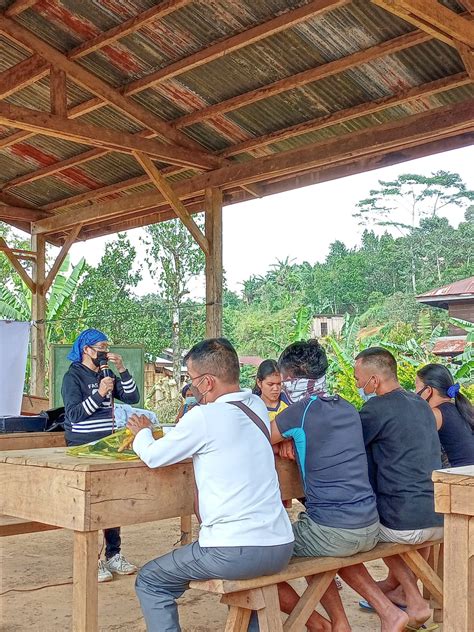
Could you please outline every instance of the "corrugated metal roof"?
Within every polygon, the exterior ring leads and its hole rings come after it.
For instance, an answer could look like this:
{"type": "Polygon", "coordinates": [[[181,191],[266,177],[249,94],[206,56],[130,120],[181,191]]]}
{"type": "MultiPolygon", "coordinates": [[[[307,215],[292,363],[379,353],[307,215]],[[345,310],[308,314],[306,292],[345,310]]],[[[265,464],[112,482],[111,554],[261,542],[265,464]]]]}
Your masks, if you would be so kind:
{"type": "Polygon", "coordinates": [[[436,288],[416,297],[417,299],[441,297],[440,298],[465,296],[469,298],[474,298],[474,276],[460,280],[439,288],[436,288]]]}
{"type": "MultiPolygon", "coordinates": [[[[189,70],[128,97],[160,119],[171,123],[184,115],[360,51],[413,32],[412,25],[365,0],[354,1],[306,19],[298,24],[189,70]]],[[[438,41],[431,40],[339,73],[248,104],[183,128],[184,133],[210,151],[218,152],[239,143],[334,113],[462,72],[464,67],[456,49],[438,41]]],[[[111,86],[121,87],[216,43],[309,3],[304,0],[195,0],[161,18],[154,20],[138,30],[75,61],[111,86]]],[[[41,0],[14,19],[61,52],[70,53],[77,46],[147,10],[159,7],[154,0],[116,0],[81,2],[74,0],[41,0]]],[[[15,186],[12,191],[18,198],[39,206],[63,202],[80,195],[78,204],[88,204],[85,193],[141,176],[142,170],[130,155],[110,152],[50,176],[15,186]]],[[[230,158],[238,162],[375,127],[437,107],[473,98],[474,87],[466,85],[316,130],[284,139],[230,158]]],[[[15,178],[88,151],[92,147],[37,135],[0,150],[0,187],[15,178]]],[[[105,105],[79,117],[80,121],[134,134],[145,128],[115,107],[105,105]]],[[[49,77],[44,78],[10,96],[7,102],[48,112],[50,107],[49,77]]],[[[0,35],[0,73],[25,59],[32,53],[0,35]]],[[[95,97],[92,92],[68,79],[67,94],[69,109],[95,97]]],[[[103,198],[108,199],[154,189],[151,184],[141,184],[103,198]]],[[[196,171],[188,170],[167,176],[171,182],[192,176],[196,171]]],[[[459,13],[465,10],[457,0],[443,0],[442,4],[459,13]]],[[[0,141],[15,131],[0,126],[0,141]]],[[[0,8],[10,5],[8,0],[0,0],[0,8]]]]}

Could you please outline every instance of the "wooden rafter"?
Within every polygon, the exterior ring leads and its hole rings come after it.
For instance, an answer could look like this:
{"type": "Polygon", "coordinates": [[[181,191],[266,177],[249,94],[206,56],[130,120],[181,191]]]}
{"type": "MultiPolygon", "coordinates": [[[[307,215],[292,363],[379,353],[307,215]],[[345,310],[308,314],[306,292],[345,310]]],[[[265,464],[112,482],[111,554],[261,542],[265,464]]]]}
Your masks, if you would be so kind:
{"type": "MultiPolygon", "coordinates": [[[[374,128],[348,135],[342,144],[340,137],[315,143],[290,151],[231,165],[178,182],[172,187],[175,194],[182,200],[197,195],[208,187],[227,188],[292,174],[370,154],[430,141],[440,135],[458,134],[473,130],[472,113],[474,99],[455,105],[450,105],[374,128]]],[[[88,223],[124,214],[132,210],[143,210],[155,207],[161,201],[155,193],[141,193],[110,201],[94,204],[88,207],[65,212],[57,217],[38,221],[33,226],[33,230],[42,233],[54,233],[62,229],[75,225],[78,221],[88,223]]]]}
{"type": "Polygon", "coordinates": [[[348,0],[314,0],[305,5],[284,13],[270,20],[237,34],[217,42],[189,56],[177,61],[142,78],[132,81],[124,87],[123,94],[131,95],[173,78],[250,45],[297,25],[311,18],[349,3],[348,0]]]}
{"type": "Polygon", "coordinates": [[[467,46],[461,43],[458,46],[458,51],[462,59],[467,72],[471,80],[474,81],[474,49],[467,46]]]}
{"type": "MultiPolygon", "coordinates": [[[[427,97],[438,93],[464,85],[471,81],[465,72],[409,89],[391,97],[385,97],[315,119],[259,137],[254,138],[234,145],[223,151],[222,155],[226,157],[261,148],[261,147],[303,134],[316,131],[360,117],[375,113],[384,109],[427,97]]],[[[43,207],[48,210],[62,209],[86,201],[90,201],[149,182],[149,178],[145,176],[137,176],[116,184],[109,185],[90,191],[56,201],[43,207]]],[[[33,173],[27,181],[51,174],[51,166],[33,173]]],[[[23,176],[9,182],[5,188],[9,188],[25,181],[28,176],[23,176]]],[[[64,162],[64,168],[74,161],[74,157],[64,162]]],[[[256,192],[260,197],[262,192],[255,189],[251,191],[254,198],[256,192]]]]}
{"type": "Polygon", "coordinates": [[[435,0],[371,0],[377,5],[409,22],[418,28],[425,31],[435,38],[440,40],[456,49],[459,42],[471,48],[474,44],[474,23],[444,6],[435,0]]]}
{"type": "Polygon", "coordinates": [[[96,76],[75,62],[70,60],[64,55],[28,30],[10,19],[0,16],[0,31],[15,41],[20,43],[33,52],[39,55],[56,68],[67,73],[68,77],[86,89],[115,107],[127,116],[155,132],[167,142],[195,149],[198,145],[137,103],[125,97],[96,76]]]}
{"type": "MultiPolygon", "coordinates": [[[[46,177],[54,174],[63,169],[82,164],[107,154],[107,150],[99,149],[91,149],[76,156],[45,167],[30,174],[26,174],[17,178],[4,185],[5,189],[23,184],[37,179],[40,177],[46,177]]],[[[383,56],[407,48],[414,46],[425,41],[430,38],[426,34],[419,32],[406,35],[390,40],[384,44],[383,48],[379,48],[379,56],[383,56]]],[[[88,101],[73,108],[68,111],[68,118],[75,118],[83,113],[90,111],[90,108],[101,102],[95,98],[94,104],[88,101]]],[[[12,144],[20,140],[24,140],[23,134],[29,134],[24,132],[20,132],[5,139],[0,139],[0,149],[3,141],[6,144],[12,144]],[[13,140],[9,142],[10,137],[13,140]]],[[[150,137],[151,132],[139,132],[136,136],[145,137],[150,137]]],[[[318,73],[322,73],[327,64],[324,64],[316,69],[318,73]]],[[[249,143],[253,143],[253,139],[250,139],[249,143]]],[[[230,153],[227,155],[234,155],[230,153]]]]}
{"type": "Polygon", "coordinates": [[[18,15],[35,5],[39,0],[14,0],[7,8],[5,11],[5,15],[8,17],[13,17],[18,15]]]}
{"type": "Polygon", "coordinates": [[[14,253],[8,246],[3,237],[0,237],[0,245],[2,248],[2,252],[4,252],[6,256],[20,277],[30,290],[34,293],[35,289],[35,284],[32,279],[27,272],[23,267],[20,262],[18,258],[14,253]]]}
{"type": "Polygon", "coordinates": [[[66,238],[62,247],[44,281],[43,286],[43,293],[46,294],[53,282],[72,245],[76,240],[82,228],[82,224],[77,224],[71,231],[66,238]]]}
{"type": "Polygon", "coordinates": [[[208,240],[194,221],[179,198],[174,192],[172,187],[166,179],[156,167],[151,159],[146,155],[142,153],[136,152],[135,157],[160,192],[164,198],[173,209],[177,216],[187,228],[205,254],[208,255],[210,250],[208,240]]]}
{"type": "Polygon", "coordinates": [[[425,42],[431,39],[429,35],[419,32],[415,32],[384,42],[333,61],[290,76],[272,83],[228,99],[183,116],[174,121],[174,125],[179,128],[185,127],[211,118],[218,115],[230,112],[256,102],[279,94],[340,73],[369,62],[380,57],[386,56],[425,42]]]}
{"type": "Polygon", "coordinates": [[[72,59],[78,59],[109,45],[126,36],[137,31],[158,20],[190,4],[194,0],[166,0],[147,10],[104,32],[76,47],[67,56],[72,59]]]}
{"type": "Polygon", "coordinates": [[[67,89],[66,74],[63,70],[58,70],[51,66],[50,73],[50,91],[51,113],[59,116],[65,118],[67,117],[67,89]]]}
{"type": "Polygon", "coordinates": [[[39,220],[43,218],[48,217],[49,214],[43,211],[39,210],[35,210],[23,207],[14,206],[0,203],[0,220],[22,220],[30,222],[39,220]]]}
{"type": "Polygon", "coordinates": [[[73,142],[90,144],[114,151],[129,153],[133,151],[140,151],[173,164],[206,168],[213,168],[222,163],[219,159],[202,151],[188,149],[181,146],[165,144],[159,141],[152,139],[139,138],[135,135],[76,121],[66,120],[61,117],[0,102],[0,122],[5,125],[39,133],[49,136],[66,139],[73,142]]]}
{"type": "MultiPolygon", "coordinates": [[[[335,165],[323,166],[308,172],[283,178],[271,183],[261,185],[264,195],[270,195],[320,183],[368,171],[385,167],[434,154],[472,145],[474,141],[474,133],[443,138],[420,145],[409,146],[401,150],[397,148],[389,151],[342,162],[335,165]]],[[[125,219],[108,219],[103,222],[98,222],[83,230],[84,239],[89,239],[116,232],[124,231],[171,219],[176,216],[173,211],[164,207],[157,207],[142,211],[128,213],[125,219]]],[[[233,197],[225,196],[225,205],[248,200],[249,196],[241,189],[242,197],[233,197]]],[[[192,203],[186,203],[186,207],[189,213],[202,212],[204,201],[192,203]]]]}
{"type": "Polygon", "coordinates": [[[9,68],[0,74],[0,98],[3,99],[37,81],[48,74],[48,64],[37,55],[33,55],[9,68]]]}

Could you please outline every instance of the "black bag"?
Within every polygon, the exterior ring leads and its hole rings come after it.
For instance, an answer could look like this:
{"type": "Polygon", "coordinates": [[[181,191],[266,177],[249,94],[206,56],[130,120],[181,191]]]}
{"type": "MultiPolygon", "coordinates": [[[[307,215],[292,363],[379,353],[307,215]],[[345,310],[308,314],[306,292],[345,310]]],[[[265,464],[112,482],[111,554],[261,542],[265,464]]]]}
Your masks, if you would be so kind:
{"type": "Polygon", "coordinates": [[[48,432],[60,432],[64,431],[65,413],[64,407],[60,407],[48,410],[45,414],[47,415],[48,419],[47,425],[45,429],[48,432]]]}

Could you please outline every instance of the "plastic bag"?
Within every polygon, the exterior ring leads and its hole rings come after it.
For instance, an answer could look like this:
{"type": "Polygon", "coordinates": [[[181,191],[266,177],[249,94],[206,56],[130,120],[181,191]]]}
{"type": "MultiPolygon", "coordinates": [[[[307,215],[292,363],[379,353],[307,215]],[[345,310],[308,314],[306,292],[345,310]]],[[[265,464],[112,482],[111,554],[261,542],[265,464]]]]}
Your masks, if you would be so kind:
{"type": "MultiPolygon", "coordinates": [[[[126,461],[139,460],[139,458],[133,450],[131,446],[134,438],[131,432],[128,429],[124,428],[108,436],[93,442],[78,446],[71,447],[66,450],[66,454],[76,457],[101,458],[126,461]]],[[[163,438],[163,430],[159,427],[153,427],[153,435],[155,439],[163,438]]]]}

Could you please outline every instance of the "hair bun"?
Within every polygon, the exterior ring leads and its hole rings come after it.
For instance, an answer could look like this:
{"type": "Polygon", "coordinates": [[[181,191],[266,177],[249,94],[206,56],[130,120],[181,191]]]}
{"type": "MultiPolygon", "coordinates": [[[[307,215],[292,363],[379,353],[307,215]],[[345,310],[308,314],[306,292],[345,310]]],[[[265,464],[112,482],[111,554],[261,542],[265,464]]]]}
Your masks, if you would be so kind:
{"type": "Polygon", "coordinates": [[[459,383],[455,383],[448,388],[446,392],[447,392],[447,396],[451,398],[455,398],[459,392],[460,391],[460,387],[459,383]]]}

